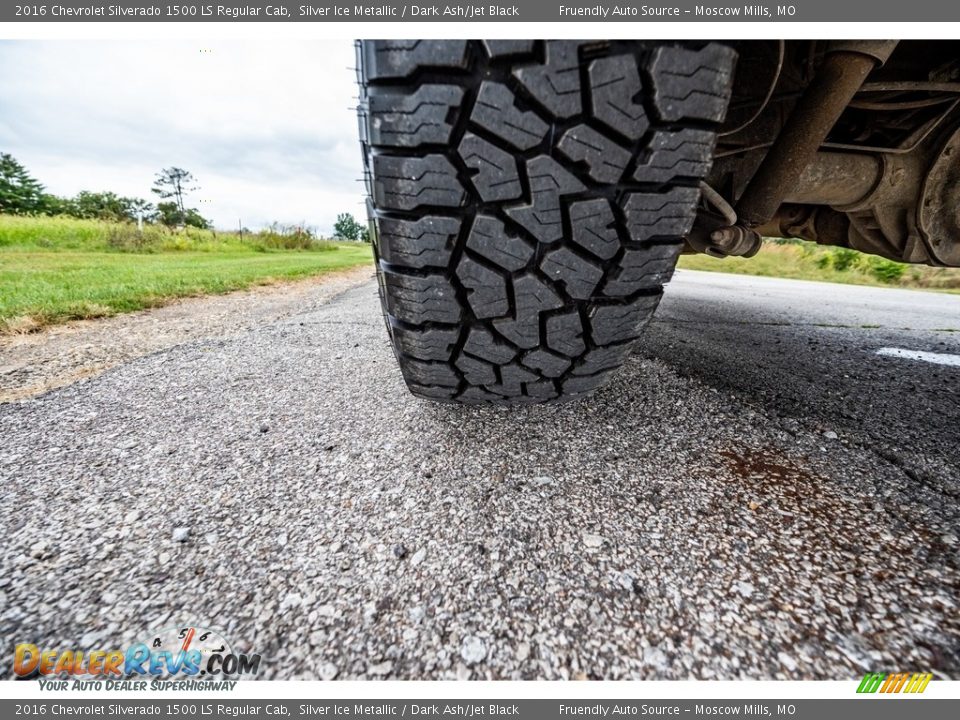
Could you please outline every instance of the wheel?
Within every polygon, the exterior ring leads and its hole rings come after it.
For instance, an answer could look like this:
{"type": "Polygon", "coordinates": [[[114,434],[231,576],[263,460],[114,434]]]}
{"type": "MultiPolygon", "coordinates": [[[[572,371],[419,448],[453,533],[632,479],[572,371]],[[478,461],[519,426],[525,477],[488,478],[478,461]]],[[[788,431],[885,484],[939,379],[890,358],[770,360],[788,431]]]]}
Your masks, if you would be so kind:
{"type": "Polygon", "coordinates": [[[437,400],[506,404],[573,398],[599,388],[624,361],[654,311],[697,211],[700,182],[711,164],[716,128],[725,116],[736,53],[724,45],[709,43],[522,41],[362,41],[358,46],[361,101],[359,110],[372,232],[384,314],[403,376],[414,395],[437,400]]]}

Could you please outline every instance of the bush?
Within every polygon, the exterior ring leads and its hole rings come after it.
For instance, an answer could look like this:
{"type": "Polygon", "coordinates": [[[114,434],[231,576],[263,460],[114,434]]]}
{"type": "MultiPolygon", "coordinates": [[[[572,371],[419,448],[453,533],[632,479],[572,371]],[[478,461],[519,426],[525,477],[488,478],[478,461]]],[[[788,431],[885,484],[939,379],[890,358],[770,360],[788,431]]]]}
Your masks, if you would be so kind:
{"type": "Polygon", "coordinates": [[[766,241],[772,244],[777,245],[802,245],[806,242],[798,238],[765,238],[766,241]]]}
{"type": "Polygon", "coordinates": [[[144,239],[135,225],[129,224],[117,224],[106,225],[106,237],[107,245],[113,249],[127,251],[141,251],[144,246],[144,239]]]}
{"type": "Polygon", "coordinates": [[[312,229],[300,226],[285,226],[275,223],[268,228],[257,233],[251,243],[256,248],[263,251],[272,250],[331,250],[336,249],[336,244],[317,238],[312,229]]]}
{"type": "Polygon", "coordinates": [[[868,271],[876,279],[886,283],[892,283],[900,280],[906,271],[908,266],[905,264],[879,257],[871,256],[867,260],[868,271]]]}
{"type": "Polygon", "coordinates": [[[857,266],[862,255],[855,250],[844,248],[831,248],[830,252],[831,256],[831,264],[833,268],[839,272],[845,272],[857,266]]]}
{"type": "Polygon", "coordinates": [[[107,245],[112,249],[127,252],[155,252],[168,249],[166,246],[171,236],[160,227],[153,225],[144,225],[141,231],[132,223],[104,223],[107,245]]]}

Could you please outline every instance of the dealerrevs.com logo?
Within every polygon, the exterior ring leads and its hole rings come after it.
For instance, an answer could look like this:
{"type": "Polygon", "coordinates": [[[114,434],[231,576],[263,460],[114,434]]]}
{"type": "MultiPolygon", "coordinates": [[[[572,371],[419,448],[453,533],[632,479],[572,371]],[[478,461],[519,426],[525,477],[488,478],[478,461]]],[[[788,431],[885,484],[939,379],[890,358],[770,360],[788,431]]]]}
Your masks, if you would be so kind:
{"type": "Polygon", "coordinates": [[[928,673],[866,673],[857,689],[857,693],[878,693],[890,694],[897,693],[916,694],[923,693],[932,678],[932,674],[928,673]]]}
{"type": "Polygon", "coordinates": [[[39,677],[44,686],[54,689],[96,689],[144,690],[149,680],[153,689],[189,689],[194,685],[203,689],[232,689],[238,679],[257,675],[261,660],[260,654],[235,653],[220,632],[196,626],[161,629],[150,634],[144,641],[133,644],[125,650],[96,649],[92,650],[41,648],[28,642],[15,646],[14,671],[18,677],[39,677]]]}

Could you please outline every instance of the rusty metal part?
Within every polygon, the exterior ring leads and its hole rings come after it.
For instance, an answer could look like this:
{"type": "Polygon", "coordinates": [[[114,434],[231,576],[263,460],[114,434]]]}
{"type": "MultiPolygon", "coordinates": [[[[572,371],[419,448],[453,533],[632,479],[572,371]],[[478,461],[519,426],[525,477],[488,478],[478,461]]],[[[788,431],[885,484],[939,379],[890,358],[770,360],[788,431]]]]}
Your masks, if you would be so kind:
{"type": "Polygon", "coordinates": [[[817,152],[785,194],[783,201],[789,203],[835,205],[848,205],[859,202],[868,196],[878,183],[883,169],[881,158],[875,155],[851,153],[817,152]]]}
{"type": "Polygon", "coordinates": [[[710,242],[705,251],[708,254],[716,257],[739,256],[750,258],[758,253],[762,243],[762,236],[754,230],[738,225],[734,225],[715,230],[709,234],[710,242]]]}
{"type": "MultiPolygon", "coordinates": [[[[942,113],[926,122],[918,128],[898,147],[890,147],[832,142],[825,142],[820,145],[820,150],[839,150],[869,153],[900,154],[908,154],[913,152],[938,129],[960,104],[960,98],[956,98],[942,113]]],[[[775,142],[768,141],[717,152],[713,157],[716,159],[771,147],[775,142]]]]}
{"type": "Polygon", "coordinates": [[[850,108],[882,112],[894,110],[895,111],[913,110],[942,105],[955,101],[952,95],[942,95],[944,96],[905,101],[882,101],[878,102],[870,101],[865,101],[854,99],[849,105],[850,108]]]}
{"type": "Polygon", "coordinates": [[[832,245],[847,246],[845,240],[849,226],[849,222],[845,215],[819,206],[783,204],[773,219],[754,229],[764,237],[800,238],[823,244],[832,245]]]}
{"type": "Polygon", "coordinates": [[[737,223],[737,216],[734,209],[718,191],[702,180],[699,185],[702,197],[710,205],[719,212],[728,225],[733,225],[737,223]]]}
{"type": "Polygon", "coordinates": [[[843,111],[875,66],[886,58],[896,45],[896,41],[867,41],[863,43],[853,41],[832,47],[811,83],[807,87],[763,161],[736,204],[737,213],[742,223],[748,226],[759,225],[773,217],[781,203],[789,184],[795,181],[817,152],[843,111]]]}
{"type": "Polygon", "coordinates": [[[861,88],[860,92],[864,93],[875,92],[918,92],[922,91],[931,92],[960,93],[960,83],[956,82],[905,81],[894,81],[892,82],[866,82],[861,88]]]}
{"type": "Polygon", "coordinates": [[[755,228],[760,233],[769,236],[799,237],[823,244],[847,247],[905,262],[921,262],[939,264],[927,250],[913,220],[921,183],[929,163],[927,154],[896,155],[892,154],[873,156],[839,153],[819,153],[805,171],[785,202],[772,219],[755,228]]]}
{"type": "Polygon", "coordinates": [[[762,244],[762,236],[756,231],[737,225],[726,226],[710,230],[708,226],[695,226],[686,238],[685,252],[693,252],[706,254],[718,258],[733,256],[751,257],[758,252],[762,244]]]}
{"type": "Polygon", "coordinates": [[[918,212],[918,225],[930,253],[942,264],[955,267],[960,265],[960,203],[957,198],[960,193],[960,129],[957,129],[944,143],[929,170],[924,181],[918,212]]]}
{"type": "Polygon", "coordinates": [[[843,53],[847,52],[865,55],[874,59],[877,65],[882,65],[886,63],[899,41],[881,40],[830,40],[827,45],[827,53],[843,53]]]}

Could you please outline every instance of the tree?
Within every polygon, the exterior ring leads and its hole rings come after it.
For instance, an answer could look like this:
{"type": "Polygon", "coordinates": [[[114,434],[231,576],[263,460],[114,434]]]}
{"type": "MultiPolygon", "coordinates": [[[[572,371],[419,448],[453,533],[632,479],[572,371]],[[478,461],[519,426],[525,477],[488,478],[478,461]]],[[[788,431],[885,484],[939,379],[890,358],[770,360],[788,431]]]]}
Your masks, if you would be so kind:
{"type": "Polygon", "coordinates": [[[210,221],[205,218],[194,208],[188,208],[184,216],[183,224],[189,226],[201,229],[210,229],[212,225],[210,221]]]}
{"type": "Polygon", "coordinates": [[[169,227],[176,227],[183,224],[183,217],[175,202],[160,202],[156,204],[157,218],[160,223],[169,227]]]}
{"type": "Polygon", "coordinates": [[[185,205],[185,197],[187,193],[193,192],[199,189],[195,184],[196,180],[189,171],[176,167],[169,167],[161,170],[156,176],[152,192],[164,200],[171,200],[177,215],[176,222],[168,223],[173,225],[186,224],[187,212],[185,205]]]}
{"type": "Polygon", "coordinates": [[[141,198],[124,198],[126,201],[128,214],[132,220],[142,220],[146,222],[152,222],[156,217],[156,211],[151,202],[141,198]]]}
{"type": "Polygon", "coordinates": [[[44,193],[41,198],[40,212],[50,216],[63,215],[71,215],[73,210],[72,200],[47,193],[44,193]]]}
{"type": "Polygon", "coordinates": [[[189,208],[182,214],[175,202],[162,202],[157,204],[156,209],[155,218],[161,223],[169,227],[188,226],[195,227],[201,229],[209,229],[211,224],[208,220],[201,216],[197,210],[193,208],[189,208]]]}
{"type": "Polygon", "coordinates": [[[334,227],[334,237],[354,241],[361,240],[365,228],[349,213],[343,213],[338,215],[334,227]]]}
{"type": "Polygon", "coordinates": [[[10,154],[2,153],[0,157],[0,212],[15,214],[29,214],[43,211],[45,203],[44,187],[35,179],[31,177],[24,167],[10,154]]]}
{"type": "Polygon", "coordinates": [[[99,219],[113,221],[129,219],[128,199],[119,196],[112,192],[106,191],[100,192],[82,191],[72,200],[73,214],[77,217],[87,219],[99,219]]]}
{"type": "Polygon", "coordinates": [[[153,205],[144,199],[119,196],[112,192],[106,191],[100,192],[82,191],[71,199],[63,199],[46,196],[45,211],[49,214],[65,214],[84,219],[97,219],[111,221],[135,221],[142,216],[147,221],[153,218],[153,205]]]}

